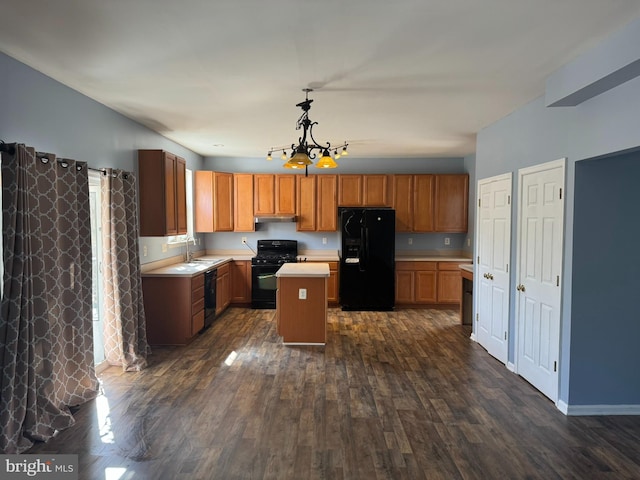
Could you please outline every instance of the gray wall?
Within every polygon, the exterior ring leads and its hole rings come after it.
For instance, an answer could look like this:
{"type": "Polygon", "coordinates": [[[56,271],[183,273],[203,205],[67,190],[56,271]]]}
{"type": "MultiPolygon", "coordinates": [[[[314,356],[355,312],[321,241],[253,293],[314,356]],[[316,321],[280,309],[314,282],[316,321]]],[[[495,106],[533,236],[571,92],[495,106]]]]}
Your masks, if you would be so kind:
{"type": "MultiPolygon", "coordinates": [[[[515,265],[516,253],[517,169],[567,157],[565,221],[565,245],[563,255],[564,282],[561,327],[561,351],[559,400],[571,405],[593,405],[594,393],[599,391],[598,404],[607,405],[640,404],[640,384],[637,380],[615,392],[607,389],[613,383],[620,385],[637,369],[640,353],[631,353],[636,362],[630,363],[620,355],[620,347],[626,346],[628,332],[637,321],[637,311],[625,310],[615,332],[611,333],[608,341],[600,345],[602,357],[610,357],[612,361],[600,366],[600,375],[593,377],[572,373],[577,364],[591,362],[591,348],[583,348],[584,336],[572,337],[573,320],[572,306],[592,301],[583,289],[572,291],[574,278],[578,278],[573,264],[574,232],[575,163],[588,158],[639,147],[640,140],[640,79],[636,78],[575,107],[545,107],[544,97],[540,97],[478,133],[476,160],[476,181],[511,171],[514,176],[514,195],[512,223],[511,264],[515,265]]],[[[512,289],[510,301],[510,361],[514,360],[515,289],[512,289]]],[[[598,251],[603,259],[611,259],[614,269],[625,269],[618,260],[616,251],[598,251]]],[[[593,231],[606,227],[599,218],[592,218],[590,227],[593,231]]],[[[614,169],[614,174],[621,180],[630,173],[622,169],[614,169]]],[[[511,283],[515,285],[516,268],[511,269],[511,283]]],[[[610,158],[598,160],[607,170],[610,158]]],[[[580,258],[581,262],[588,262],[590,258],[580,258]]],[[[593,331],[590,335],[597,336],[599,332],[593,331]]]]}
{"type": "MultiPolygon", "coordinates": [[[[87,162],[93,168],[109,167],[137,171],[137,149],[163,149],[186,158],[188,168],[194,170],[202,168],[202,157],[91,99],[71,89],[4,54],[0,54],[0,138],[8,143],[24,143],[40,151],[53,153],[59,156],[87,162]]],[[[176,255],[175,248],[163,253],[160,246],[167,240],[147,237],[141,240],[141,251],[143,243],[148,247],[148,257],[140,257],[143,263],[176,255]]]]}
{"type": "Polygon", "coordinates": [[[640,265],[640,250],[637,243],[640,238],[640,216],[638,212],[638,180],[640,176],[640,152],[603,159],[582,161],[575,164],[575,204],[574,213],[572,311],[571,334],[571,378],[569,400],[577,399],[584,404],[621,404],[640,403],[638,366],[640,362],[638,343],[640,336],[640,326],[637,297],[640,287],[640,277],[637,270],[640,265]],[[599,388],[591,388],[595,383],[599,388]]]}

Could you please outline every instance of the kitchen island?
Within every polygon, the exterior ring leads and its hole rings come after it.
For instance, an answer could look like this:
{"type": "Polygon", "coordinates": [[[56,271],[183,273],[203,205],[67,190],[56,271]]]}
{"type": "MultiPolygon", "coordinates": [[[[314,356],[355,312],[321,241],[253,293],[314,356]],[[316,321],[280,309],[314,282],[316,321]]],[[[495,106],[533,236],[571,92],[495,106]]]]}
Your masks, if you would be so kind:
{"type": "Polygon", "coordinates": [[[327,280],[330,276],[329,263],[286,263],[276,272],[277,282],[276,309],[277,331],[285,344],[296,345],[324,345],[326,341],[327,301],[327,280]]]}

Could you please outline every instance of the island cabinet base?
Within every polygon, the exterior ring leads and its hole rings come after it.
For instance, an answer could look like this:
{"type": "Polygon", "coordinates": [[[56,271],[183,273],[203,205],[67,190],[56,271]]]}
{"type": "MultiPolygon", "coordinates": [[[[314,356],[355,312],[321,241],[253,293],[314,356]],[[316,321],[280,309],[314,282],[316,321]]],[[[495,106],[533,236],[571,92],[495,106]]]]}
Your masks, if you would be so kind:
{"type": "Polygon", "coordinates": [[[278,277],[277,294],[277,324],[278,334],[282,337],[285,344],[324,345],[326,341],[327,295],[327,277],[278,277]]]}

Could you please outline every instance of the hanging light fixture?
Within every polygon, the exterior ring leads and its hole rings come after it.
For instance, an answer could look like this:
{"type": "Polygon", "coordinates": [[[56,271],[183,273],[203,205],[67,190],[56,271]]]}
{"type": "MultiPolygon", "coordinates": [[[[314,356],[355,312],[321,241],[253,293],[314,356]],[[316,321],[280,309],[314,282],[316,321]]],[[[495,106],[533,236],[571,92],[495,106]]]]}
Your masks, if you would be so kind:
{"type": "MultiPolygon", "coordinates": [[[[303,113],[298,120],[296,124],[296,130],[303,130],[302,136],[298,140],[298,145],[292,144],[291,147],[292,151],[290,159],[283,166],[284,168],[295,169],[305,168],[305,175],[308,174],[307,167],[313,164],[313,159],[317,158],[317,152],[323,153],[316,165],[317,168],[335,168],[338,166],[334,159],[348,155],[346,142],[333,148],[330,143],[326,141],[326,146],[320,145],[315,139],[312,132],[313,128],[319,122],[313,122],[309,119],[308,114],[313,99],[309,99],[308,94],[314,90],[306,87],[304,90],[306,96],[305,100],[295,105],[302,109],[303,113]],[[331,148],[334,152],[334,157],[331,156],[331,148]],[[340,148],[342,149],[342,154],[337,153],[340,148]]],[[[271,160],[273,152],[282,151],[281,159],[287,159],[286,148],[273,148],[268,151],[267,160],[271,160]]]]}

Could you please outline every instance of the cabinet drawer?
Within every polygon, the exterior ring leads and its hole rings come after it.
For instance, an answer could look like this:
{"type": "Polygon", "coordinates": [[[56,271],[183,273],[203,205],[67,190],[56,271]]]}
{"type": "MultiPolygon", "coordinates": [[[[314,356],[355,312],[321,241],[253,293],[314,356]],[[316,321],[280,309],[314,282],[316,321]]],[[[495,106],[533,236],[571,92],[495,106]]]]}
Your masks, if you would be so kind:
{"type": "Polygon", "coordinates": [[[396,264],[396,270],[411,271],[421,271],[436,270],[437,262],[423,261],[397,261],[396,264]]]}
{"type": "Polygon", "coordinates": [[[217,277],[219,278],[224,275],[229,273],[230,270],[229,263],[227,263],[217,268],[217,277]]]}
{"type": "Polygon", "coordinates": [[[191,285],[192,291],[194,291],[201,287],[204,288],[204,274],[203,274],[193,277],[192,276],[191,285]]]}
{"type": "Polygon", "coordinates": [[[465,263],[469,263],[471,262],[455,261],[448,261],[446,262],[438,262],[438,270],[459,270],[459,265],[465,263]]]}
{"type": "Polygon", "coordinates": [[[199,312],[204,310],[204,297],[202,297],[198,300],[193,302],[192,305],[192,314],[195,314],[199,312]]]}
{"type": "Polygon", "coordinates": [[[192,303],[195,303],[204,299],[204,286],[199,287],[199,288],[192,290],[192,303]]]}

